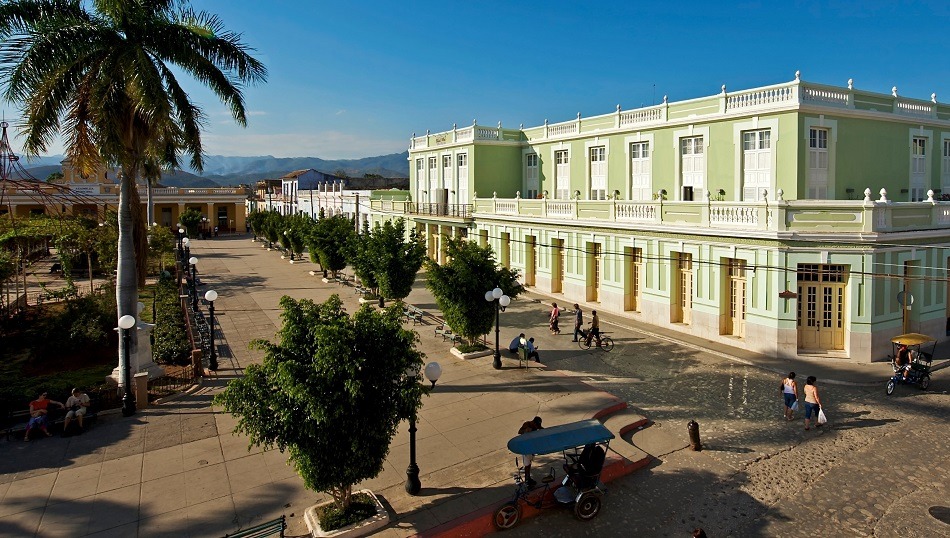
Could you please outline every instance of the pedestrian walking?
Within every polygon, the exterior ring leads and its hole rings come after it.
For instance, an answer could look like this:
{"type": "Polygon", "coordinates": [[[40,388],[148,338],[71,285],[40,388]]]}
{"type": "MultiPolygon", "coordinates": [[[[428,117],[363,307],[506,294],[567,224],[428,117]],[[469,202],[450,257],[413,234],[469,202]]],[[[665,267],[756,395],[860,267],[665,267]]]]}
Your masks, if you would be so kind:
{"type": "Polygon", "coordinates": [[[560,331],[558,323],[559,323],[559,319],[560,311],[556,303],[552,303],[552,309],[550,315],[549,329],[553,334],[558,335],[560,331]]]}
{"type": "MultiPolygon", "coordinates": [[[[541,417],[536,416],[530,421],[524,422],[518,431],[518,435],[521,435],[542,429],[543,429],[541,417]]],[[[533,487],[537,482],[531,477],[531,466],[533,459],[533,454],[523,454],[524,470],[525,482],[529,487],[533,487]]]]}
{"type": "Polygon", "coordinates": [[[783,401],[785,410],[784,414],[787,421],[792,421],[794,412],[797,408],[798,394],[797,383],[795,380],[796,372],[789,372],[788,376],[782,380],[781,389],[783,397],[783,401]]]}
{"type": "Polygon", "coordinates": [[[575,313],[575,320],[574,327],[573,342],[578,342],[578,337],[581,332],[582,327],[583,323],[583,313],[581,309],[577,303],[573,305],[575,313]]]}
{"type": "MultiPolygon", "coordinates": [[[[805,417],[804,422],[805,426],[805,430],[810,430],[810,421],[813,413],[817,423],[818,419],[818,415],[821,410],[821,402],[818,390],[815,384],[817,380],[815,376],[808,376],[804,387],[805,403],[805,417]]],[[[817,424],[817,427],[821,427],[821,424],[817,424]]]]}

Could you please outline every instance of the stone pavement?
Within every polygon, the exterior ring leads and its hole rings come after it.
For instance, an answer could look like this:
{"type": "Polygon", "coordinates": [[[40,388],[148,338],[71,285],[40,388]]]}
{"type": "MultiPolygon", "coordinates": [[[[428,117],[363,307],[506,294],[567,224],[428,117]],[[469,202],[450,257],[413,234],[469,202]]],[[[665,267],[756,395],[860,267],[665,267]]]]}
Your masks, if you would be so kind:
{"type": "MultiPolygon", "coordinates": [[[[306,534],[302,511],[325,497],[306,490],[282,453],[247,448],[247,439],[230,434],[236,419],[210,407],[210,398],[245,367],[261,359],[261,352],[247,349],[253,339],[274,337],[279,321],[278,300],[284,295],[321,301],[338,292],[352,311],[358,307],[352,288],[325,283],[307,273],[315,267],[308,262],[291,264],[244,236],[192,242],[205,290],[214,289],[220,294],[216,304],[220,371],[195,391],[169,403],[139,411],[133,418],[105,414],[83,436],[0,443],[0,536],[219,536],[285,514],[289,517],[288,536],[306,534]]],[[[383,533],[398,536],[416,534],[497,502],[511,493],[514,456],[504,447],[523,421],[539,414],[551,425],[592,417],[597,412],[623,402],[568,375],[537,365],[521,370],[514,360],[506,359],[503,370],[492,370],[490,356],[465,362],[448,353],[451,344],[434,335],[434,325],[416,325],[427,361],[438,360],[443,366],[443,375],[418,417],[417,452],[423,490],[416,498],[404,493],[405,469],[408,464],[408,435],[405,423],[394,439],[382,474],[362,485],[378,493],[398,519],[383,533]]],[[[538,304],[520,300],[504,314],[506,326],[536,312],[538,304]]],[[[420,280],[408,301],[431,313],[439,313],[420,280]]]]}
{"type": "MultiPolygon", "coordinates": [[[[547,307],[527,293],[502,314],[502,347],[521,329],[537,339],[545,365],[523,370],[508,358],[502,371],[491,369],[491,356],[464,362],[448,353],[451,344],[434,335],[433,325],[416,325],[422,352],[443,365],[444,374],[419,414],[417,441],[423,491],[415,498],[403,491],[408,455],[408,435],[405,423],[396,436],[381,476],[362,485],[378,492],[397,520],[381,534],[393,536],[433,533],[449,522],[494,505],[511,494],[514,457],[504,447],[521,422],[539,413],[549,425],[587,418],[606,408],[630,402],[635,408],[613,416],[634,421],[637,411],[659,419],[645,429],[629,433],[614,444],[632,454],[636,447],[663,460],[613,487],[603,515],[583,530],[605,535],[678,535],[693,520],[709,517],[702,508],[732,510],[736,523],[719,530],[762,537],[791,517],[817,517],[809,500],[770,507],[771,489],[746,482],[746,473],[763,473],[759,480],[770,485],[781,471],[800,473],[801,462],[789,452],[788,433],[774,429],[776,373],[792,369],[844,384],[830,399],[852,398],[848,423],[873,427],[879,422],[897,431],[897,418],[866,419],[860,406],[865,393],[850,385],[872,383],[882,392],[887,366],[835,361],[833,369],[819,361],[768,364],[769,359],[636,324],[627,319],[604,315],[619,346],[612,353],[579,350],[566,333],[556,337],[547,332],[547,307]],[[685,421],[696,415],[709,437],[710,450],[698,454],[685,451],[685,421]],[[786,468],[747,467],[755,461],[788,462],[786,468]],[[742,527],[745,513],[758,514],[757,527],[742,527]],[[753,369],[736,360],[762,362],[767,370],[753,369]]],[[[106,415],[83,436],[0,444],[0,536],[219,536],[284,514],[289,517],[289,536],[304,535],[303,509],[325,497],[308,491],[278,451],[247,450],[247,440],[230,434],[235,419],[210,407],[210,398],[245,367],[261,359],[261,352],[247,349],[254,338],[273,338],[280,322],[278,300],[283,295],[320,301],[338,292],[352,311],[358,306],[353,288],[327,284],[307,273],[316,268],[308,262],[292,264],[243,236],[192,242],[205,290],[215,288],[221,370],[198,390],[170,403],[140,411],[134,418],[106,415]]],[[[581,531],[566,513],[534,519],[515,530],[522,535],[572,535],[581,531]]],[[[420,280],[407,301],[431,313],[439,311],[420,280]]],[[[864,439],[853,430],[843,430],[847,450],[860,451],[864,439]]],[[[929,437],[917,441],[932,447],[925,458],[939,457],[939,440],[929,437]]],[[[847,520],[849,507],[837,503],[832,521],[847,520]]],[[[939,426],[946,415],[934,414],[927,426],[939,426]]],[[[839,458],[838,452],[818,452],[811,457],[839,458]]],[[[894,399],[901,405],[919,409],[915,401],[894,399]]],[[[870,452],[865,457],[883,459],[887,456],[870,452]]],[[[870,486],[876,476],[866,476],[862,481],[870,486]]],[[[794,439],[803,438],[799,422],[794,439]]],[[[945,477],[945,465],[934,470],[945,477]]]]}

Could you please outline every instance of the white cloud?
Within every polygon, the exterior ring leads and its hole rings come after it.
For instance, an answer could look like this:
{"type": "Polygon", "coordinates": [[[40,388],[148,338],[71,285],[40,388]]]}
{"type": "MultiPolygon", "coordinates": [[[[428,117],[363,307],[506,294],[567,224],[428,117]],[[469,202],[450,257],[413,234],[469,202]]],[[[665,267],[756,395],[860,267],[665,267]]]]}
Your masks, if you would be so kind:
{"type": "Polygon", "coordinates": [[[348,111],[345,109],[341,109],[336,112],[335,115],[338,116],[345,114],[348,111]]]}
{"type": "Polygon", "coordinates": [[[371,138],[362,135],[335,131],[268,134],[242,133],[225,135],[205,134],[203,140],[206,153],[230,156],[245,156],[270,155],[277,157],[317,157],[325,159],[347,159],[367,157],[402,152],[408,148],[408,139],[371,138]]]}

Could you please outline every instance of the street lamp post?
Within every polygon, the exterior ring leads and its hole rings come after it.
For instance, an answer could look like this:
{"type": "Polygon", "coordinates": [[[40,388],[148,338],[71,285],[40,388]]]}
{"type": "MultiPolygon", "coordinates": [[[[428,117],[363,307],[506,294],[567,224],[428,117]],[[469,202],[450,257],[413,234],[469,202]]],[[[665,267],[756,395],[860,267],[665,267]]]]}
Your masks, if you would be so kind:
{"type": "Polygon", "coordinates": [[[211,340],[209,359],[209,370],[216,371],[218,367],[214,338],[214,301],[218,298],[218,294],[213,290],[208,290],[204,297],[209,303],[209,320],[210,342],[211,340]]]}
{"type": "Polygon", "coordinates": [[[196,272],[196,265],[199,260],[195,257],[191,257],[188,261],[191,266],[191,283],[192,307],[193,311],[197,311],[198,307],[198,297],[196,272]]]}
{"type": "MultiPolygon", "coordinates": [[[[190,240],[187,236],[182,239],[183,251],[183,255],[182,260],[186,260],[190,258],[190,240]]],[[[187,269],[187,267],[184,268],[187,269]]]]}
{"type": "Polygon", "coordinates": [[[506,295],[500,287],[497,287],[492,290],[485,293],[485,300],[489,302],[495,302],[496,310],[495,337],[495,350],[492,364],[494,369],[501,369],[501,361],[499,337],[500,332],[499,328],[500,318],[500,312],[504,311],[510,303],[511,299],[506,295]]]}
{"type": "Polygon", "coordinates": [[[291,244],[291,248],[288,248],[290,256],[290,261],[293,262],[294,260],[294,254],[293,250],[291,241],[290,240],[290,230],[284,230],[283,234],[288,240],[288,244],[291,244]]]}
{"type": "Polygon", "coordinates": [[[118,319],[118,324],[123,342],[124,351],[123,354],[123,365],[122,374],[124,389],[124,394],[122,400],[122,414],[127,417],[135,414],[136,410],[135,402],[132,393],[131,358],[131,329],[136,325],[136,321],[134,317],[130,315],[125,315],[118,319]]]}
{"type": "MultiPolygon", "coordinates": [[[[419,468],[416,462],[416,416],[414,408],[410,416],[409,430],[410,438],[410,463],[407,469],[407,480],[405,486],[405,491],[411,495],[417,495],[421,489],[421,482],[419,478],[419,468]]],[[[425,368],[424,373],[425,377],[430,381],[433,389],[442,372],[441,366],[436,362],[430,362],[425,368]]],[[[411,383],[415,383],[419,372],[416,368],[410,367],[406,372],[407,377],[411,383]]]]}
{"type": "Polygon", "coordinates": [[[178,227],[178,255],[179,261],[183,261],[183,248],[184,230],[181,224],[179,222],[178,227]]]}

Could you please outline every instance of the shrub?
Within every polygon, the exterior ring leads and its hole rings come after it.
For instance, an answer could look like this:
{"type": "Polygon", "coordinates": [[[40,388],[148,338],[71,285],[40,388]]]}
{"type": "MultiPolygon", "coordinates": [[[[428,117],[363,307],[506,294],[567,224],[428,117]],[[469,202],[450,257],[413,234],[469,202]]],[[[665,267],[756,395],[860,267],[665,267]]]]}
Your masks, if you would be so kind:
{"type": "Polygon", "coordinates": [[[321,530],[326,531],[331,531],[337,529],[368,519],[376,514],[377,508],[371,497],[364,493],[357,493],[352,496],[350,506],[346,509],[340,509],[334,504],[327,505],[317,510],[318,518],[321,530]]]}
{"type": "Polygon", "coordinates": [[[186,332],[184,315],[182,311],[179,295],[179,290],[173,279],[169,277],[162,277],[156,287],[155,306],[156,316],[154,334],[153,354],[154,359],[157,363],[182,365],[188,364],[190,360],[191,345],[186,332]]]}

